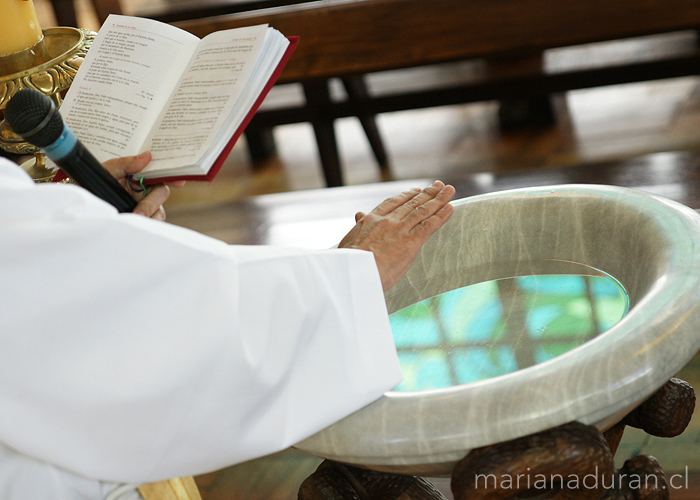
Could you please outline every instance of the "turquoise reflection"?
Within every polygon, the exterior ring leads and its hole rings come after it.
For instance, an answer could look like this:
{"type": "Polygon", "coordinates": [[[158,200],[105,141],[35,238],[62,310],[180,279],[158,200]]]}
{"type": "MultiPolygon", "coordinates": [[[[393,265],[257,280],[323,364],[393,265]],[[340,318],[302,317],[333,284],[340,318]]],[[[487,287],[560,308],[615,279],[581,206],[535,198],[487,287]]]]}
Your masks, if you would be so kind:
{"type": "Polygon", "coordinates": [[[596,271],[597,275],[544,275],[517,277],[480,283],[441,294],[405,308],[391,315],[390,320],[404,379],[395,390],[410,391],[445,387],[473,382],[505,374],[549,360],[582,344],[613,326],[626,314],[629,304],[627,293],[615,279],[596,271]]]}

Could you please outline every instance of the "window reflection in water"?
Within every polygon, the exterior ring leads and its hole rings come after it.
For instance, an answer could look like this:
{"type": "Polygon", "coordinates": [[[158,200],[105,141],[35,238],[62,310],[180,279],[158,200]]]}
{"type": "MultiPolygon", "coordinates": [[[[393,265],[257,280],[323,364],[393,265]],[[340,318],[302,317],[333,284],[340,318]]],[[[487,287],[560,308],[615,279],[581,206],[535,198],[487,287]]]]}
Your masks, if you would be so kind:
{"type": "Polygon", "coordinates": [[[446,387],[495,377],[546,361],[577,347],[614,325],[626,314],[629,306],[627,293],[618,282],[609,276],[591,269],[593,275],[544,275],[517,277],[480,283],[448,292],[407,307],[391,315],[390,320],[404,380],[395,390],[410,391],[446,387]]]}

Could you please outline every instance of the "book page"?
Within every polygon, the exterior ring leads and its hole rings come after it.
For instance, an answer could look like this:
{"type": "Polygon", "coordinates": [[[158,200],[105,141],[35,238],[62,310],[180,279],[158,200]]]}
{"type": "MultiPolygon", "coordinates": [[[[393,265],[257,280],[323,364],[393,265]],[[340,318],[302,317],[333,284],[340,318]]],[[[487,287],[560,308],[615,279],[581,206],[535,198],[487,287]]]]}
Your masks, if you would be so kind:
{"type": "Polygon", "coordinates": [[[156,21],[135,17],[111,15],[104,23],[79,70],[63,103],[60,110],[65,121],[75,134],[100,161],[121,156],[137,154],[150,130],[195,50],[199,39],[184,30],[156,21]]]}
{"type": "Polygon", "coordinates": [[[267,29],[266,24],[213,33],[202,40],[189,65],[144,146],[144,150],[150,150],[154,158],[143,173],[156,170],[194,164],[202,154],[211,144],[223,123],[231,113],[247,82],[260,51],[267,29]]]}

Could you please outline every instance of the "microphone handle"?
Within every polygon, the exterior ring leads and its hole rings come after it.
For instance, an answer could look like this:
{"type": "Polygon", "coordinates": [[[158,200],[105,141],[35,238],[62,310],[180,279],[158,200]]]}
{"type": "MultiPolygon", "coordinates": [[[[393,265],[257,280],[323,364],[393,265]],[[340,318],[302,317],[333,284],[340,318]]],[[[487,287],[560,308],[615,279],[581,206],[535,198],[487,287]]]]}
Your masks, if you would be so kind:
{"type": "Polygon", "coordinates": [[[120,212],[132,212],[137,203],[126,190],[99,162],[78,140],[69,153],[63,157],[53,161],[60,167],[78,184],[100,198],[114,206],[120,212]]]}

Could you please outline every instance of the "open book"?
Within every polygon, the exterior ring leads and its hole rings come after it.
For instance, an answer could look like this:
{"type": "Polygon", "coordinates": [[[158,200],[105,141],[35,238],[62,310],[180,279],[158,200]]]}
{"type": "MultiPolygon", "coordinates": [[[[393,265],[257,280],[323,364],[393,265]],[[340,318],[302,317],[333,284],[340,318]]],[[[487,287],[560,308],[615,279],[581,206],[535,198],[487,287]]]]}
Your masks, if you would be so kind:
{"type": "Polygon", "coordinates": [[[151,182],[171,179],[210,180],[215,176],[235,143],[281,72],[298,41],[296,37],[287,38],[272,28],[262,25],[215,32],[201,39],[174,26],[143,18],[110,15],[99,31],[60,108],[64,120],[80,140],[100,161],[150,150],[153,156],[151,163],[139,175],[151,182]]]}

